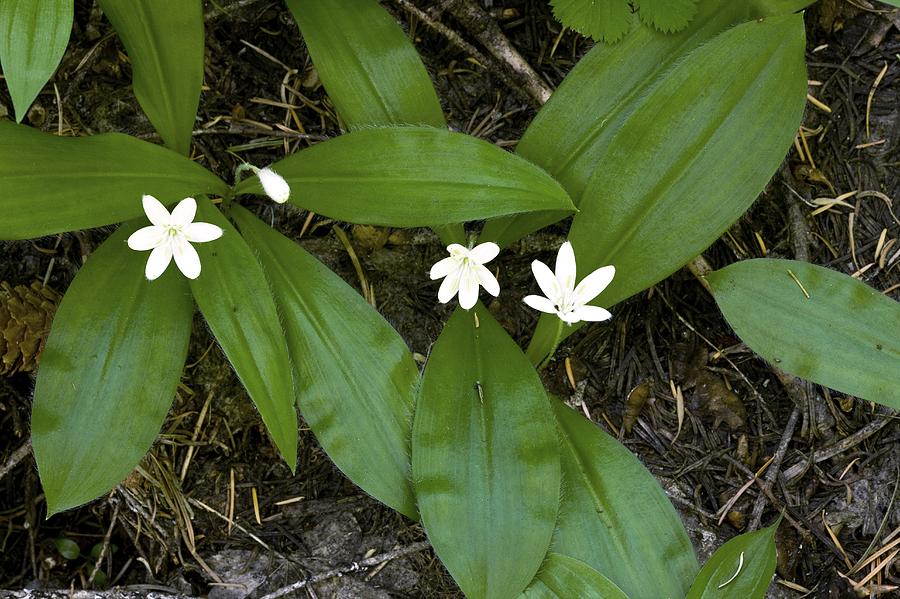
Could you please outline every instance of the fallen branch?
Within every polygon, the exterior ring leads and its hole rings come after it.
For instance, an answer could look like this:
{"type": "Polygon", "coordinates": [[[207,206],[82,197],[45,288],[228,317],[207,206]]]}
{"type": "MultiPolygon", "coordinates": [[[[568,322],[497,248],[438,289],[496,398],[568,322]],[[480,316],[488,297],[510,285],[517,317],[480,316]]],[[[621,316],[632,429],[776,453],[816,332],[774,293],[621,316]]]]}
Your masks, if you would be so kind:
{"type": "Polygon", "coordinates": [[[0,468],[0,481],[21,462],[30,452],[32,447],[30,438],[13,452],[9,458],[0,468]]]}

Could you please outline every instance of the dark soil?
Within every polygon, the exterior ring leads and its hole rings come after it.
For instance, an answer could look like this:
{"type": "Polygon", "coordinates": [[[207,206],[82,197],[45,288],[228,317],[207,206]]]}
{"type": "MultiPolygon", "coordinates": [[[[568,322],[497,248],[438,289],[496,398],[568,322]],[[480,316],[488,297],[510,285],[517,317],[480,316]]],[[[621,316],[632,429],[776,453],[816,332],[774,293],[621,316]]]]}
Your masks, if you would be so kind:
{"type": "MultiPolygon", "coordinates": [[[[636,453],[665,485],[685,518],[702,558],[757,519],[766,525],[783,513],[775,596],[853,597],[842,572],[897,536],[900,526],[896,492],[900,477],[897,415],[868,403],[782,378],[738,341],[700,284],[686,270],[616,307],[612,324],[585,328],[566,343],[545,374],[548,387],[579,405],[636,453]],[[777,450],[784,435],[786,447],[779,477],[767,495],[749,481],[777,450]],[[676,394],[682,393],[687,411],[679,433],[676,413],[676,394]],[[574,391],[563,366],[571,358],[574,391]]],[[[154,590],[225,597],[257,596],[302,579],[340,570],[294,595],[314,597],[460,597],[434,555],[417,544],[425,539],[421,528],[362,494],[330,462],[307,430],[302,430],[299,472],[294,478],[275,453],[250,402],[199,316],[183,383],[157,444],[136,472],[108,496],[45,521],[40,485],[30,454],[0,479],[0,589],[126,587],[144,593],[154,590]],[[351,574],[352,562],[396,550],[405,555],[351,574]],[[82,556],[66,560],[56,544],[63,537],[77,542],[82,556]],[[93,556],[106,544],[105,556],[91,585],[93,556]]],[[[900,12],[861,10],[858,2],[822,1],[807,13],[810,92],[832,112],[810,105],[805,120],[811,162],[795,149],[758,202],[705,256],[714,267],[761,255],[792,257],[807,250],[809,260],[855,276],[899,299],[900,267],[880,262],[879,239],[900,239],[900,224],[888,199],[900,197],[900,12]],[[855,191],[845,202],[814,216],[815,200],[855,191]],[[889,67],[872,99],[866,134],[867,104],[872,84],[885,64],[889,67]],[[809,229],[809,243],[796,242],[809,229]]],[[[294,22],[279,2],[242,0],[207,6],[207,67],[194,148],[201,162],[229,180],[239,157],[261,166],[340,131],[340,122],[319,84],[294,22]],[[297,71],[290,82],[308,98],[292,115],[259,99],[278,100],[286,69],[253,46],[297,71]],[[282,124],[311,138],[279,133],[274,124],[282,124]]],[[[423,275],[443,250],[429,231],[386,231],[340,224],[293,210],[250,201],[244,203],[307,248],[359,290],[360,280],[333,226],[346,228],[379,308],[418,354],[426,355],[450,310],[436,303],[436,287],[423,275]]],[[[74,36],[56,79],[61,107],[50,84],[27,117],[30,125],[75,135],[119,131],[158,140],[132,95],[129,66],[111,29],[89,0],[77,0],[74,36]]],[[[536,110],[493,71],[466,62],[467,56],[391,2],[384,3],[408,28],[429,69],[452,127],[513,147],[536,110]]],[[[492,15],[528,62],[555,86],[591,43],[560,28],[543,0],[493,1],[492,15]]],[[[95,230],[0,245],[0,280],[15,285],[41,280],[63,292],[84,259],[110,231],[95,230]]],[[[27,440],[32,377],[23,372],[0,380],[0,469],[27,440]]],[[[525,240],[500,258],[504,288],[523,294],[530,286],[530,260],[548,258],[565,231],[557,226],[525,240]]],[[[523,345],[535,320],[513,291],[489,307],[523,345]]],[[[852,577],[859,580],[874,571],[869,590],[900,584],[898,564],[876,561],[852,577]]],[[[474,43],[459,23],[446,16],[443,22],[474,43]]],[[[0,92],[0,113],[12,107],[4,87],[0,92]]]]}

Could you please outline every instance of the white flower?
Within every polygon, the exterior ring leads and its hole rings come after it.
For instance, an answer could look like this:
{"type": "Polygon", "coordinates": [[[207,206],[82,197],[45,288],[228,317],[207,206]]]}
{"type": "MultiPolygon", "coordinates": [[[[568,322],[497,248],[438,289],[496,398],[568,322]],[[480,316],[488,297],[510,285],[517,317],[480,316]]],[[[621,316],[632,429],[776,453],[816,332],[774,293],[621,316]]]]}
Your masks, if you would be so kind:
{"type": "Polygon", "coordinates": [[[286,180],[270,168],[266,167],[258,170],[257,173],[259,180],[266,194],[274,201],[280,204],[286,202],[289,198],[291,192],[288,184],[286,180]]]}
{"type": "Polygon", "coordinates": [[[496,243],[487,242],[470,249],[458,244],[452,244],[447,247],[450,256],[437,262],[430,270],[430,279],[435,280],[444,278],[438,293],[438,298],[441,303],[447,303],[458,293],[460,306],[468,310],[476,304],[479,293],[479,286],[483,286],[492,296],[497,297],[500,290],[498,282],[492,273],[483,265],[496,257],[501,249],[496,243]]]}
{"type": "Polygon", "coordinates": [[[170,213],[154,196],[144,195],[142,199],[144,210],[152,225],[137,230],[126,240],[131,249],[139,251],[152,250],[145,267],[145,275],[148,280],[155,280],[165,271],[173,257],[179,270],[188,278],[195,279],[199,276],[201,269],[200,258],[191,243],[212,241],[222,236],[223,230],[214,224],[201,222],[192,222],[195,216],[197,207],[196,202],[193,198],[184,198],[170,213]]]}
{"type": "Polygon", "coordinates": [[[570,243],[566,241],[560,248],[557,256],[555,273],[545,264],[536,260],[532,262],[533,273],[545,297],[534,295],[527,296],[522,300],[529,306],[542,312],[556,314],[563,321],[571,325],[580,321],[602,321],[612,318],[611,314],[605,309],[587,304],[600,294],[611,282],[615,274],[615,267],[611,265],[602,267],[591,273],[575,287],[576,271],[576,264],[574,252],[570,243]]]}

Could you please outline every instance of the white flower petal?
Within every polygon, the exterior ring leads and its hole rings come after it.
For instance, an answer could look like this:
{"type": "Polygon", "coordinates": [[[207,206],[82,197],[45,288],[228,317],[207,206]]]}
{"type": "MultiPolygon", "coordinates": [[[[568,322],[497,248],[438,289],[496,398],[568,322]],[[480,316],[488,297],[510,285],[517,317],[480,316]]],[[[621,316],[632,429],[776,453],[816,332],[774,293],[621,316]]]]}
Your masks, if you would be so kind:
{"type": "Polygon", "coordinates": [[[436,280],[447,276],[459,267],[459,261],[452,257],[448,257],[439,261],[433,265],[430,271],[430,276],[431,280],[436,280]]]}
{"type": "Polygon", "coordinates": [[[201,271],[200,259],[198,253],[189,242],[182,237],[175,241],[173,249],[174,257],[176,264],[185,277],[192,279],[196,279],[199,275],[201,271]]]}
{"type": "Polygon", "coordinates": [[[459,287],[459,303],[461,307],[467,310],[473,308],[477,302],[479,293],[479,286],[476,274],[471,269],[467,269],[461,272],[459,287]]]}
{"type": "Polygon", "coordinates": [[[599,295],[608,286],[615,276],[615,266],[609,265],[600,268],[594,271],[582,280],[575,289],[572,298],[572,302],[576,305],[580,305],[587,304],[599,295]]]}
{"type": "Polygon", "coordinates": [[[148,218],[153,225],[162,226],[169,225],[171,221],[171,217],[169,212],[161,202],[151,195],[143,195],[142,200],[143,208],[148,218]]]}
{"type": "Polygon", "coordinates": [[[180,201],[173,210],[171,214],[171,224],[184,226],[190,224],[194,219],[196,215],[197,206],[194,198],[189,197],[180,201]]]}
{"type": "Polygon", "coordinates": [[[558,305],[562,304],[564,299],[561,287],[556,277],[547,265],[537,260],[532,262],[532,270],[535,278],[540,288],[547,298],[558,305]]]}
{"type": "Polygon", "coordinates": [[[447,250],[450,255],[450,257],[459,260],[469,256],[469,251],[466,247],[459,244],[454,243],[447,246],[447,250]]]}
{"type": "Polygon", "coordinates": [[[564,322],[571,325],[576,323],[581,320],[573,309],[565,312],[557,311],[558,317],[564,322]]]}
{"type": "Polygon", "coordinates": [[[145,269],[145,275],[148,280],[155,280],[166,270],[172,258],[172,248],[171,244],[167,242],[155,248],[150,254],[145,269]]]}
{"type": "Polygon", "coordinates": [[[223,229],[211,223],[199,222],[189,224],[183,228],[183,234],[186,240],[190,242],[207,242],[215,240],[219,238],[223,235],[223,229]]]}
{"type": "Polygon", "coordinates": [[[570,292],[575,288],[576,270],[576,264],[574,251],[570,242],[566,241],[560,247],[558,251],[555,268],[555,276],[564,292],[570,292]]]}
{"type": "Polygon", "coordinates": [[[456,295],[459,290],[461,269],[457,269],[452,272],[445,278],[440,287],[438,293],[438,298],[441,303],[448,303],[456,295]]]}
{"type": "Polygon", "coordinates": [[[533,309],[543,312],[552,314],[557,312],[556,305],[550,300],[542,296],[534,295],[530,295],[523,298],[523,302],[533,309]]]}
{"type": "Polygon", "coordinates": [[[495,243],[491,242],[486,242],[481,244],[480,244],[469,251],[469,256],[471,260],[480,265],[484,264],[494,259],[499,254],[500,250],[499,246],[495,243]]]}
{"type": "Polygon", "coordinates": [[[491,295],[497,298],[500,292],[500,287],[498,281],[490,270],[485,267],[475,263],[472,268],[479,284],[491,295]]]}
{"type": "Polygon", "coordinates": [[[608,320],[612,318],[612,314],[605,309],[597,306],[583,305],[585,306],[579,306],[570,313],[576,319],[572,322],[584,321],[589,322],[598,322],[608,320]]]}
{"type": "Polygon", "coordinates": [[[258,171],[257,175],[266,194],[274,201],[278,203],[284,203],[289,199],[291,191],[289,185],[285,179],[270,168],[266,167],[258,171]]]}
{"type": "Polygon", "coordinates": [[[127,241],[128,247],[133,250],[140,251],[152,250],[164,242],[166,238],[166,230],[162,227],[151,225],[139,229],[130,235],[127,241]]]}

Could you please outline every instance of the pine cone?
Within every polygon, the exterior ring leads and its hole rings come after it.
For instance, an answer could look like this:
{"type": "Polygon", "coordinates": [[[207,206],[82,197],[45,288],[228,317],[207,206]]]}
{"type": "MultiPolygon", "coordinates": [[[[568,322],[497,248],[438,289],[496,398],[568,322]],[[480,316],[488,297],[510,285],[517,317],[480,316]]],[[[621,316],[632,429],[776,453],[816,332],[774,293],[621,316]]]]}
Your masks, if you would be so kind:
{"type": "Polygon", "coordinates": [[[0,283],[0,375],[8,376],[18,372],[30,372],[36,369],[40,354],[50,329],[50,325],[60,297],[56,292],[36,281],[29,287],[22,285],[13,287],[5,281],[0,283]]]}

